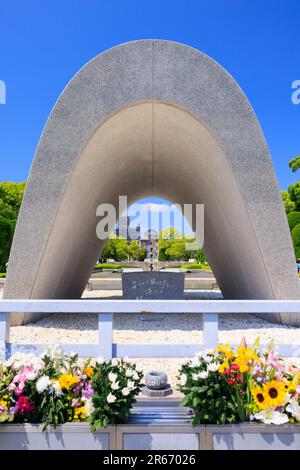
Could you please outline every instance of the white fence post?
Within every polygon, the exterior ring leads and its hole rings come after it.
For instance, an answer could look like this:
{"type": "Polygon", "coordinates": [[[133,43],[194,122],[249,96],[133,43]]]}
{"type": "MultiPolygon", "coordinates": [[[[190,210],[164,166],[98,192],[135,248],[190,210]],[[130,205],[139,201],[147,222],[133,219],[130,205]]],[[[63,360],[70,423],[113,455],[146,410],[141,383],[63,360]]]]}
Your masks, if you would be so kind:
{"type": "Polygon", "coordinates": [[[8,342],[9,336],[9,328],[7,314],[5,313],[0,313],[0,358],[5,360],[7,351],[6,350],[6,343],[8,342]]]}
{"type": "Polygon", "coordinates": [[[113,325],[113,313],[99,313],[98,316],[98,328],[99,350],[99,355],[108,361],[112,359],[112,355],[113,325]]]}
{"type": "Polygon", "coordinates": [[[206,348],[213,348],[217,347],[218,343],[218,314],[216,313],[203,313],[202,319],[203,323],[203,342],[206,348]]]}

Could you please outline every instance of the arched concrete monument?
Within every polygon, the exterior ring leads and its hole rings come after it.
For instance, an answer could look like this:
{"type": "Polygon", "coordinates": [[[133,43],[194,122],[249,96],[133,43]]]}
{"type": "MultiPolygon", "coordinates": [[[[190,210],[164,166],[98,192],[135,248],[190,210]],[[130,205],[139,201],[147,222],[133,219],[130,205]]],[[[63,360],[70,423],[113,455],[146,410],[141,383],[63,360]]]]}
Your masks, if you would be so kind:
{"type": "MultiPolygon", "coordinates": [[[[96,236],[96,208],[101,202],[117,204],[119,195],[128,195],[129,203],[143,197],[155,195],[180,203],[205,203],[205,249],[224,297],[232,299],[295,299],[300,297],[299,286],[290,236],[278,186],[267,146],[257,119],[245,95],[229,74],[211,58],[186,45],[163,40],[141,40],[120,45],[99,55],[82,68],[66,87],[54,107],[42,134],[32,166],[12,246],[5,292],[5,298],[80,298],[103,243],[96,236]]],[[[272,313],[271,320],[300,324],[300,317],[272,313]]],[[[34,318],[28,314],[23,322],[34,318]]]]}

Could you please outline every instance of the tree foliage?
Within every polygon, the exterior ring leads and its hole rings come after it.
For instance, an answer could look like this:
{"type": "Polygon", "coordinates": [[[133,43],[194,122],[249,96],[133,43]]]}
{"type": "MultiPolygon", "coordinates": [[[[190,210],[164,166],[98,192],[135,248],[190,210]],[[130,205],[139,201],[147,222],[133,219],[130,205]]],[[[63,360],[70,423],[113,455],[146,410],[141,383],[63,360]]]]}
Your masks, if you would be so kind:
{"type": "Polygon", "coordinates": [[[300,258],[300,224],[298,224],[293,228],[292,233],[292,239],[294,247],[295,255],[296,259],[300,258]]]}
{"type": "Polygon", "coordinates": [[[128,257],[127,246],[127,242],[125,238],[113,236],[109,238],[108,238],[104,247],[102,251],[101,257],[106,260],[109,259],[114,259],[115,261],[119,261],[126,260],[128,257]]]}
{"type": "Polygon", "coordinates": [[[197,250],[193,250],[188,249],[188,244],[194,241],[194,237],[184,236],[176,229],[172,228],[168,228],[163,230],[160,232],[158,245],[159,249],[159,253],[158,257],[159,261],[174,261],[178,260],[183,261],[187,261],[192,258],[196,258],[200,262],[206,262],[206,257],[203,249],[197,250]]]}
{"type": "Polygon", "coordinates": [[[5,273],[13,237],[15,227],[19,211],[21,204],[26,183],[25,182],[21,183],[3,182],[0,185],[0,271],[5,273]]]}
{"type": "Polygon", "coordinates": [[[136,240],[131,240],[127,248],[127,252],[129,256],[130,259],[138,261],[143,261],[146,257],[146,249],[142,247],[141,248],[136,240]]]}
{"type": "Polygon", "coordinates": [[[288,214],[296,210],[296,206],[295,202],[290,199],[290,196],[288,191],[281,191],[281,193],[283,204],[287,215],[288,214]]]}
{"type": "Polygon", "coordinates": [[[296,211],[292,211],[287,215],[289,227],[291,232],[296,225],[300,224],[300,212],[296,211]]]}
{"type": "Polygon", "coordinates": [[[300,167],[300,155],[297,156],[291,160],[290,159],[289,166],[291,168],[292,172],[296,172],[300,167]]]}

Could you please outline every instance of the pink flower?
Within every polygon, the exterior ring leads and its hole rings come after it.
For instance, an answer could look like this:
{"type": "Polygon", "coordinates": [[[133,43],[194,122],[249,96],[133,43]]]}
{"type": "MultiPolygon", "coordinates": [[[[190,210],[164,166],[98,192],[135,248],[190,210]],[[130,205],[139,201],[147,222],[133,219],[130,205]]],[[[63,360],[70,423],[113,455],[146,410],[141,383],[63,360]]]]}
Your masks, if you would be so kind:
{"type": "Polygon", "coordinates": [[[23,395],[20,395],[16,405],[17,407],[17,412],[20,414],[31,412],[34,410],[34,406],[29,400],[27,396],[23,395]]]}

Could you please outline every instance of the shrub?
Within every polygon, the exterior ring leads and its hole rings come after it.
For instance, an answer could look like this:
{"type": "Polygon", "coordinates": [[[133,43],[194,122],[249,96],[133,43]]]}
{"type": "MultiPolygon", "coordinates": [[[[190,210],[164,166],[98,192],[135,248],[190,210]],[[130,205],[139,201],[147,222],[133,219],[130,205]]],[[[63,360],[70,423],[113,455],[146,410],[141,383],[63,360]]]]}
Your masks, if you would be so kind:
{"type": "Polygon", "coordinates": [[[300,224],[298,224],[293,228],[292,233],[292,238],[295,254],[296,259],[300,258],[300,224]]]}
{"type": "Polygon", "coordinates": [[[183,269],[196,269],[211,270],[211,267],[209,265],[194,263],[190,263],[192,264],[186,264],[179,266],[183,269]]]}
{"type": "Polygon", "coordinates": [[[96,270],[103,269],[110,269],[108,270],[115,269],[120,269],[124,266],[117,264],[104,263],[100,263],[96,265],[94,269],[96,270]]]}
{"type": "Polygon", "coordinates": [[[287,217],[290,230],[292,233],[293,228],[297,225],[300,224],[300,212],[294,211],[293,211],[289,213],[287,217]]]}

